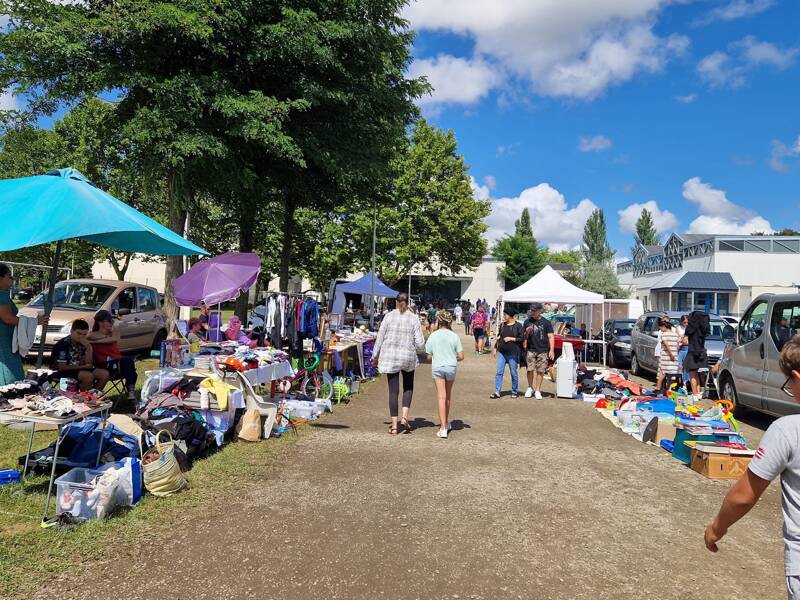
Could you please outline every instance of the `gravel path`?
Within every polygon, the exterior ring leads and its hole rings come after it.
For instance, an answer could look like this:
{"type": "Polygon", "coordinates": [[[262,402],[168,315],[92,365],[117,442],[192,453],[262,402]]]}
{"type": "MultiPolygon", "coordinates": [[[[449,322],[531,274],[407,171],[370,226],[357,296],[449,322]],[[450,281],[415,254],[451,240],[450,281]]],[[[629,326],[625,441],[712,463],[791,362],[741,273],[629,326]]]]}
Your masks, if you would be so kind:
{"type": "Polygon", "coordinates": [[[414,434],[392,437],[387,434],[386,380],[379,381],[300,440],[279,467],[242,497],[227,499],[200,515],[187,515],[186,523],[176,531],[163,531],[163,539],[145,541],[124,560],[89,566],[83,575],[57,579],[40,592],[39,598],[190,598],[194,600],[234,598],[332,599],[522,598],[526,599],[683,598],[784,598],[780,507],[777,486],[770,487],[759,507],[728,535],[718,556],[707,552],[702,543],[703,526],[715,512],[729,484],[704,479],[654,447],[643,445],[618,431],[586,404],[571,400],[489,400],[494,364],[491,357],[468,355],[459,372],[454,403],[455,430],[447,441],[436,438],[436,411],[429,364],[418,369],[412,414],[417,428],[414,434]]]}

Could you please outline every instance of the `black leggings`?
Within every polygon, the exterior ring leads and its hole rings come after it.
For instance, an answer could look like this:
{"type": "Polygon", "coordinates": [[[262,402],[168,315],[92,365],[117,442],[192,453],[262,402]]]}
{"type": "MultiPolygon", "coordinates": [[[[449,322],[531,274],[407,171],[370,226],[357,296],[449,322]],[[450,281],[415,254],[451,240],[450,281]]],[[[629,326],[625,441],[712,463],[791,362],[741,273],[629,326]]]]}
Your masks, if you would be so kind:
{"type": "Polygon", "coordinates": [[[403,387],[403,395],[402,404],[404,408],[410,408],[412,400],[414,383],[414,371],[403,371],[396,373],[391,373],[387,374],[389,393],[389,399],[390,417],[398,417],[398,402],[400,373],[402,373],[403,387]]]}

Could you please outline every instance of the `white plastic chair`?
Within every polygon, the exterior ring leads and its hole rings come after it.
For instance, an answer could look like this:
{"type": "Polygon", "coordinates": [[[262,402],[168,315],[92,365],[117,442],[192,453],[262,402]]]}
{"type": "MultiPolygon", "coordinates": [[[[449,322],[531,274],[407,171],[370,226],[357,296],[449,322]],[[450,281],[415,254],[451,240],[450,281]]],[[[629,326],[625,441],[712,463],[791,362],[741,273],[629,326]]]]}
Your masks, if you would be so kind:
{"type": "Polygon", "coordinates": [[[264,400],[261,396],[256,393],[250,382],[243,373],[237,371],[237,375],[239,379],[246,398],[246,408],[258,411],[260,415],[266,417],[263,430],[263,439],[269,439],[277,416],[277,405],[272,402],[264,400]]]}

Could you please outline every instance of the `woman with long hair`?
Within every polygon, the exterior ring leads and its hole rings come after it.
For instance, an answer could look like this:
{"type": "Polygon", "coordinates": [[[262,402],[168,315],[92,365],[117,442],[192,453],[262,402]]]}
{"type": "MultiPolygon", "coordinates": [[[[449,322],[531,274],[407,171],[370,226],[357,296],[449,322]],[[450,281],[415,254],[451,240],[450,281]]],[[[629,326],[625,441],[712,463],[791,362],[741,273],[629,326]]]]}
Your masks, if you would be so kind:
{"type": "Polygon", "coordinates": [[[438,326],[437,330],[430,335],[426,343],[425,349],[432,363],[432,375],[436,389],[440,422],[440,428],[436,435],[440,438],[446,439],[451,428],[449,419],[452,395],[452,389],[455,381],[458,362],[464,359],[463,349],[460,336],[451,330],[454,315],[447,311],[440,311],[437,316],[438,326]]]}
{"type": "Polygon", "coordinates": [[[100,310],[95,315],[92,330],[87,337],[92,346],[92,357],[94,366],[107,370],[112,378],[122,377],[125,381],[127,394],[127,399],[131,401],[135,400],[135,388],[138,377],[133,357],[123,355],[119,348],[120,336],[119,332],[114,330],[114,317],[108,310],[100,310]]]}
{"type": "Polygon", "coordinates": [[[403,383],[402,414],[399,425],[403,433],[411,433],[408,415],[413,395],[414,373],[419,364],[418,354],[424,351],[425,343],[419,318],[409,309],[408,296],[405,292],[397,296],[395,309],[387,314],[381,324],[373,351],[372,364],[382,373],[387,375],[389,394],[389,405],[391,421],[389,433],[395,435],[399,432],[398,423],[399,410],[398,401],[401,374],[403,383]]]}

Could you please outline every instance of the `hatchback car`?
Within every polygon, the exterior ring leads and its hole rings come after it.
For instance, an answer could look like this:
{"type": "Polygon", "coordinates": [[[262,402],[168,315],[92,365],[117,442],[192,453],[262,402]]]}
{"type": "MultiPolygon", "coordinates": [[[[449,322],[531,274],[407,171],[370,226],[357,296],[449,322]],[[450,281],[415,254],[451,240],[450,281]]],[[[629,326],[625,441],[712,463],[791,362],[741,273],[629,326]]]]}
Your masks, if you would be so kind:
{"type": "MultiPolygon", "coordinates": [[[[655,353],[659,328],[658,321],[661,317],[669,316],[674,323],[678,323],[681,317],[687,313],[659,311],[651,311],[643,314],[637,321],[631,332],[631,371],[641,375],[643,371],[658,372],[658,358],[655,353]]],[[[711,368],[722,358],[726,343],[725,338],[733,335],[733,328],[719,316],[709,314],[711,333],[705,339],[705,346],[708,358],[708,364],[711,368]]]]}
{"type": "Polygon", "coordinates": [[[778,366],[779,356],[784,344],[800,331],[800,294],[777,295],[765,294],[753,300],[740,320],[734,340],[727,346],[718,375],[718,387],[722,397],[731,401],[738,410],[748,408],[776,416],[800,413],[800,404],[782,389],[787,379],[778,366]]]}
{"type": "MultiPolygon", "coordinates": [[[[125,352],[158,349],[167,336],[166,321],[158,303],[158,293],[154,288],[122,281],[83,279],[74,279],[57,283],[54,292],[54,304],[45,335],[45,351],[49,353],[56,342],[69,334],[73,321],[82,319],[93,325],[94,315],[101,309],[109,311],[117,320],[114,327],[120,331],[120,351],[125,352]]],[[[21,315],[35,317],[44,310],[46,291],[35,297],[27,306],[20,310],[21,315]]],[[[31,353],[37,352],[41,331],[39,327],[31,353]]]]}
{"type": "MultiPolygon", "coordinates": [[[[631,338],[632,330],[636,322],[636,319],[609,319],[605,321],[604,329],[604,333],[607,346],[607,362],[610,367],[626,367],[630,364],[631,358],[631,338]]],[[[599,340],[603,337],[598,334],[594,338],[599,340]]]]}

